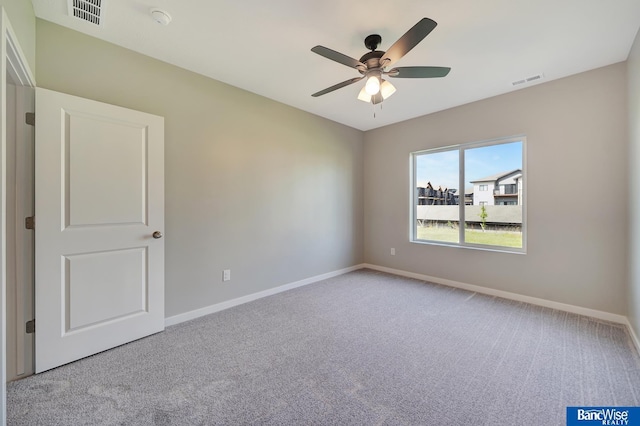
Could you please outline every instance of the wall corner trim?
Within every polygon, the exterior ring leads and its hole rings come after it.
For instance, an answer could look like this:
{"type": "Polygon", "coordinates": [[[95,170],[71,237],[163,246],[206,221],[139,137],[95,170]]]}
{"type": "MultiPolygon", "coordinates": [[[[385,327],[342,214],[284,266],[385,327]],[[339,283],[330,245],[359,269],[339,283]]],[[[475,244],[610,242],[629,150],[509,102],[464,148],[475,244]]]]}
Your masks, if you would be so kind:
{"type": "Polygon", "coordinates": [[[222,302],[202,308],[165,318],[165,327],[175,325],[230,308],[262,298],[296,288],[331,278],[364,268],[364,264],[360,264],[334,271],[293,282],[237,298],[222,302]]]}

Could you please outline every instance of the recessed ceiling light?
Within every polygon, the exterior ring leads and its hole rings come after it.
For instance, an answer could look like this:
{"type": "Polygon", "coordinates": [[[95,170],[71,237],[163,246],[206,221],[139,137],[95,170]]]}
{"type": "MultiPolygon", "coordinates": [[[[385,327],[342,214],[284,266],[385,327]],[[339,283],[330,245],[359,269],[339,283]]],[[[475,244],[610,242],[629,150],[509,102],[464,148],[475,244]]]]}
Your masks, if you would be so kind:
{"type": "Polygon", "coordinates": [[[155,8],[151,8],[150,13],[151,17],[158,23],[166,26],[170,23],[172,19],[171,15],[167,12],[160,9],[155,8]]]}

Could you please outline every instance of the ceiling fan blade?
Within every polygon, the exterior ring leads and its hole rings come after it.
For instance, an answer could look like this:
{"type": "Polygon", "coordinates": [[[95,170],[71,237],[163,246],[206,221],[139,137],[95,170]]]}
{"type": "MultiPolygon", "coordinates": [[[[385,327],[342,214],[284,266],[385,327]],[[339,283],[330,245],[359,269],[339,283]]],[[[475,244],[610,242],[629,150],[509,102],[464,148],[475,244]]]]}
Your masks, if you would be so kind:
{"type": "Polygon", "coordinates": [[[409,67],[402,67],[394,68],[387,73],[388,77],[399,78],[432,78],[445,77],[450,72],[451,68],[447,67],[421,66],[413,66],[409,67]]]}
{"type": "Polygon", "coordinates": [[[389,48],[380,60],[380,63],[384,66],[391,66],[405,55],[419,43],[437,26],[436,22],[428,18],[423,18],[409,30],[389,48]]]}
{"type": "Polygon", "coordinates": [[[341,88],[352,84],[362,80],[365,76],[361,77],[358,77],[347,80],[330,87],[320,91],[313,94],[312,93],[312,97],[318,97],[326,94],[341,88]]]}
{"type": "Polygon", "coordinates": [[[319,46],[312,47],[311,51],[319,55],[352,68],[358,68],[362,67],[366,69],[366,66],[361,62],[355,59],[343,54],[323,46],[319,46]]]}

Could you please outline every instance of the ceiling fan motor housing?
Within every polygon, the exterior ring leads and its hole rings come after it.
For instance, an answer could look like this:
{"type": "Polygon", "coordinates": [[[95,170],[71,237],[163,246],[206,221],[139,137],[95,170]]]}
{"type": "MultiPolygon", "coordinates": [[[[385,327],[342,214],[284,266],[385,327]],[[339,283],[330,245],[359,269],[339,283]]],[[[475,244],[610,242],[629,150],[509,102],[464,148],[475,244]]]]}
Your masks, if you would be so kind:
{"type": "MultiPolygon", "coordinates": [[[[380,60],[385,53],[384,51],[379,51],[375,50],[367,53],[360,58],[360,62],[364,63],[367,67],[368,70],[380,68],[381,67],[380,60]]],[[[361,73],[365,74],[364,73],[361,69],[361,73]]]]}

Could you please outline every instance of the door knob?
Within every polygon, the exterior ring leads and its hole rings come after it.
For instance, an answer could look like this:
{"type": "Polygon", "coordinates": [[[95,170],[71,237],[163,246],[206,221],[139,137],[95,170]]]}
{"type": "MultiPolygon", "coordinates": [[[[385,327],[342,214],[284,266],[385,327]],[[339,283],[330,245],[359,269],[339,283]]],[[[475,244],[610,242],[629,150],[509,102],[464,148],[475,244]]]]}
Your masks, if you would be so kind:
{"type": "Polygon", "coordinates": [[[154,239],[159,239],[163,237],[163,234],[159,231],[154,231],[152,235],[154,239]]]}

